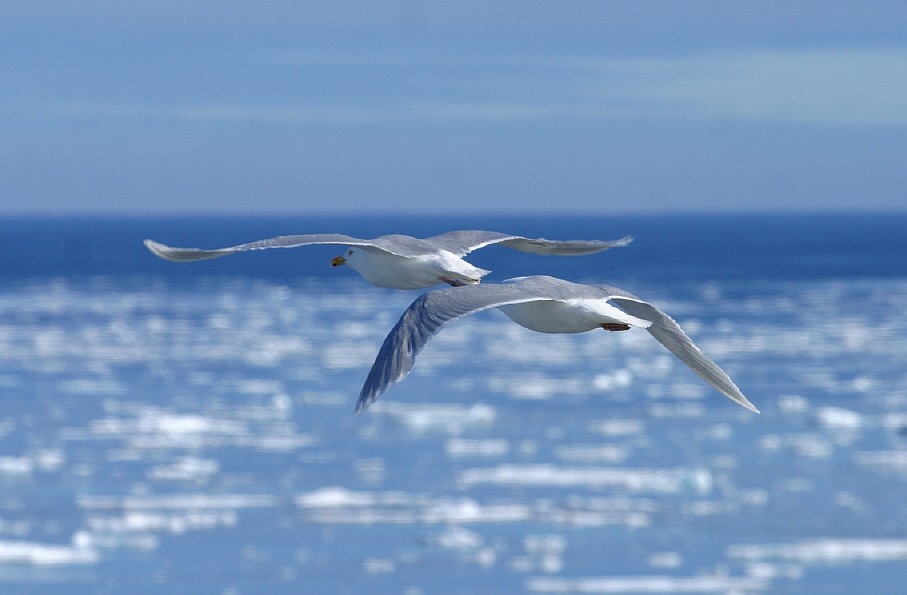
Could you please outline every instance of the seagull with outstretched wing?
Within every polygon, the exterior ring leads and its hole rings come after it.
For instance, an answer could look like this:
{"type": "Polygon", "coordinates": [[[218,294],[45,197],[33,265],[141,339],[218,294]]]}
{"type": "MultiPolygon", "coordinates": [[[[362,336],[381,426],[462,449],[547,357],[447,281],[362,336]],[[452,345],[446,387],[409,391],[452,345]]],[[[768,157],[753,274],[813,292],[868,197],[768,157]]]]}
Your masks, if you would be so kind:
{"type": "Polygon", "coordinates": [[[568,256],[592,254],[612,248],[627,246],[633,239],[629,236],[610,241],[590,240],[553,241],[540,238],[530,238],[491,231],[466,230],[450,232],[424,239],[403,235],[387,235],[368,240],[335,233],[280,236],[220,249],[175,248],[147,239],[144,243],[151,252],[164,259],[179,262],[213,259],[241,252],[274,248],[292,248],[310,245],[344,245],[349,247],[344,254],[331,259],[332,266],[348,265],[370,283],[379,287],[401,289],[417,289],[445,283],[455,286],[477,284],[489,271],[471,265],[462,258],[476,249],[495,244],[534,254],[568,256]]]}
{"type": "Polygon", "coordinates": [[[430,339],[451,321],[486,309],[497,308],[519,325],[534,331],[545,333],[580,333],[600,328],[609,331],[625,331],[634,327],[646,329],[653,337],[714,388],[738,404],[754,412],[759,412],[723,370],[698,348],[675,321],[656,307],[625,291],[606,285],[582,285],[547,276],[513,278],[500,284],[475,285],[458,289],[444,289],[427,292],[415,300],[407,309],[386,338],[366,379],[356,406],[357,413],[364,410],[391,386],[406,377],[413,367],[417,355],[430,339]]]}

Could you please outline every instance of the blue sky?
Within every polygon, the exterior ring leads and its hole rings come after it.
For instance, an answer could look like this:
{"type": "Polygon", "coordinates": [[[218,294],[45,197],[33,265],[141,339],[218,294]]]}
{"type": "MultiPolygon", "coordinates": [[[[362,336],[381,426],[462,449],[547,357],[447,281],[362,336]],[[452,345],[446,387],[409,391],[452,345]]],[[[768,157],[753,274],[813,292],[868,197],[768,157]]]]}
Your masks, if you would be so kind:
{"type": "Polygon", "coordinates": [[[0,30],[0,214],[344,214],[366,212],[638,213],[739,211],[904,210],[907,205],[907,9],[902,2],[429,2],[406,0],[395,2],[67,1],[6,0],[0,30]]]}

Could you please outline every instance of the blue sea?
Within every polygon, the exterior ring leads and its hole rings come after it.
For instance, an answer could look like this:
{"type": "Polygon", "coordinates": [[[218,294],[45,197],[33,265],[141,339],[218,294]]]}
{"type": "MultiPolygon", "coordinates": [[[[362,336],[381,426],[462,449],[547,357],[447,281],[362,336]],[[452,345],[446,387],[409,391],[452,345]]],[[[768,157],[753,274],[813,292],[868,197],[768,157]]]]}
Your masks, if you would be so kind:
{"type": "Polygon", "coordinates": [[[891,593],[907,582],[907,215],[838,215],[378,218],[42,218],[0,220],[0,590],[4,593],[361,593],[406,595],[532,593],[891,593]],[[494,309],[450,323],[422,352],[412,373],[361,416],[352,413],[360,387],[387,332],[418,293],[372,288],[349,268],[328,266],[338,246],[247,253],[212,261],[177,264],[154,258],[141,243],[146,237],[177,246],[215,248],[277,235],[331,231],[371,238],[388,232],[424,236],[467,227],[557,239],[636,237],[631,246],[584,257],[535,257],[494,245],[472,253],[471,263],[493,271],[485,283],[533,273],[618,286],[652,302],[677,319],[697,344],[729,373],[762,414],[747,412],[709,387],[643,331],[546,336],[523,329],[494,309]]]}

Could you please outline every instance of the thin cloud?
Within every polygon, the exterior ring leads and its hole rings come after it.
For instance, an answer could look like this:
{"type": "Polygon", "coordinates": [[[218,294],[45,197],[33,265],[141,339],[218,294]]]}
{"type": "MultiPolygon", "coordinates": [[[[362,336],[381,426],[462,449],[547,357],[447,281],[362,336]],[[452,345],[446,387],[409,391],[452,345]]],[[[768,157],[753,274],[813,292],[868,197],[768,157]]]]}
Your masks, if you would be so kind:
{"type": "MultiPolygon", "coordinates": [[[[190,105],[144,105],[95,102],[65,102],[0,106],[2,112],[72,118],[151,119],[223,122],[252,121],[290,124],[331,123],[380,123],[413,120],[436,121],[527,121],[561,119],[594,120],[656,118],[661,120],[758,121],[839,126],[907,126],[907,48],[837,50],[738,51],[674,58],[649,58],[504,56],[497,62],[481,61],[475,53],[437,59],[441,63],[476,61],[476,69],[456,68],[455,81],[420,89],[424,99],[392,98],[386,93],[380,103],[371,102],[369,95],[360,96],[356,102],[282,105],[249,105],[215,102],[190,105]],[[453,87],[462,96],[464,87],[470,92],[452,102],[453,87]]],[[[298,54],[294,60],[322,62],[338,66],[360,64],[355,54],[298,54]]],[[[393,85],[403,62],[386,53],[368,65],[387,70],[388,85],[393,85]]]]}
{"type": "Polygon", "coordinates": [[[606,59],[572,63],[574,67],[583,67],[589,74],[585,81],[578,84],[577,93],[585,93],[589,98],[647,106],[653,116],[726,120],[755,120],[853,126],[870,125],[907,126],[907,49],[892,49],[728,52],[674,59],[625,60],[606,59]]]}
{"type": "Polygon", "coordinates": [[[222,104],[198,105],[177,105],[163,106],[101,102],[50,102],[31,104],[0,104],[0,112],[12,115],[46,116],[62,118],[128,120],[170,120],[224,122],[251,122],[297,124],[324,122],[372,123],[401,119],[400,109],[377,107],[335,106],[257,106],[222,104]]]}

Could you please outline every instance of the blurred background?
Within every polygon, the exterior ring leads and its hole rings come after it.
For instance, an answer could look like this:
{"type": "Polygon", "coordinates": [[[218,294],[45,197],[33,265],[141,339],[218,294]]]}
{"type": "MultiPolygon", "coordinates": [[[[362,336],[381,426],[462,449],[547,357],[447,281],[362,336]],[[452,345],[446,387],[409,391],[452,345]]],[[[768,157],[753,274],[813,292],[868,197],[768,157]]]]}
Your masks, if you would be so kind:
{"type": "Polygon", "coordinates": [[[404,0],[393,2],[123,2],[108,0],[45,2],[8,0],[0,24],[0,174],[3,180],[0,214],[133,213],[299,214],[416,212],[423,213],[575,213],[902,209],[906,174],[902,161],[907,113],[907,14],[900,2],[708,2],[590,1],[505,3],[404,0]]]}

